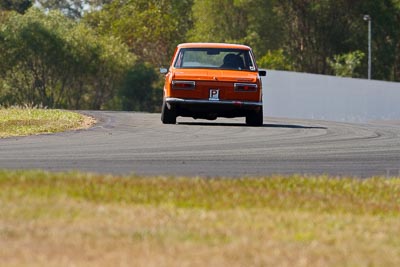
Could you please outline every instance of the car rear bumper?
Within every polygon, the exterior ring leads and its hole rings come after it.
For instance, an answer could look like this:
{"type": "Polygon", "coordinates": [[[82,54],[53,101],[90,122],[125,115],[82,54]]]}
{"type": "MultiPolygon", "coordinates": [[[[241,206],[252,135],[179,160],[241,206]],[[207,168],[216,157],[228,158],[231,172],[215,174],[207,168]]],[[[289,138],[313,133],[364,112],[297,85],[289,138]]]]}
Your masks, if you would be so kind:
{"type": "Polygon", "coordinates": [[[245,109],[247,108],[250,109],[258,108],[262,107],[263,103],[262,102],[240,101],[215,100],[208,100],[190,99],[186,99],[167,97],[169,98],[165,98],[165,102],[169,105],[181,105],[188,106],[193,105],[226,106],[236,107],[240,108],[241,107],[245,109]]]}
{"type": "Polygon", "coordinates": [[[263,104],[262,102],[240,101],[214,100],[186,99],[168,97],[164,100],[169,110],[173,108],[178,116],[190,117],[199,118],[213,118],[221,116],[222,117],[237,117],[246,116],[249,112],[254,111],[258,111],[262,108],[263,104]]]}

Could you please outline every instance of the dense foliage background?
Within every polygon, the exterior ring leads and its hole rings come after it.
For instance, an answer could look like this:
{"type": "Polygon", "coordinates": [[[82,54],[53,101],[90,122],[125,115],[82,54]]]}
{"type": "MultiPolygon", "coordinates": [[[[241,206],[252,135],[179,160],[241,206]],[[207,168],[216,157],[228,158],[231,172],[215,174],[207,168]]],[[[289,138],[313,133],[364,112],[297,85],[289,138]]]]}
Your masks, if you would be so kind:
{"type": "Polygon", "coordinates": [[[121,0],[117,1],[103,0],[0,0],[0,105],[41,105],[53,108],[86,109],[102,109],[158,111],[161,102],[163,77],[158,74],[158,67],[167,66],[177,44],[190,41],[243,43],[251,46],[256,54],[258,65],[264,68],[365,78],[367,74],[367,52],[368,24],[362,17],[368,13],[372,18],[372,73],[373,79],[400,81],[400,0],[173,0],[121,0]]]}

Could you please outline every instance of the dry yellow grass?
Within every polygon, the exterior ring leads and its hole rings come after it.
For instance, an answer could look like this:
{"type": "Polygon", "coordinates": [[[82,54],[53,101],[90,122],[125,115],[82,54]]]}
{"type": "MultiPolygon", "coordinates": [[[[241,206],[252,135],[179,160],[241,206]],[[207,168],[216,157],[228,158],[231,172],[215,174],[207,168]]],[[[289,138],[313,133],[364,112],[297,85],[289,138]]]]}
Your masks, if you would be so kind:
{"type": "Polygon", "coordinates": [[[15,107],[7,109],[0,109],[0,138],[15,136],[23,136],[48,133],[53,133],[77,129],[88,128],[95,122],[92,118],[73,112],[68,111],[44,109],[30,108],[18,108],[15,107]]]}
{"type": "Polygon", "coordinates": [[[400,266],[400,179],[389,179],[379,178],[362,180],[350,179],[334,179],[326,177],[270,177],[255,179],[202,179],[98,176],[80,173],[55,174],[42,172],[0,172],[0,266],[400,266]]]}

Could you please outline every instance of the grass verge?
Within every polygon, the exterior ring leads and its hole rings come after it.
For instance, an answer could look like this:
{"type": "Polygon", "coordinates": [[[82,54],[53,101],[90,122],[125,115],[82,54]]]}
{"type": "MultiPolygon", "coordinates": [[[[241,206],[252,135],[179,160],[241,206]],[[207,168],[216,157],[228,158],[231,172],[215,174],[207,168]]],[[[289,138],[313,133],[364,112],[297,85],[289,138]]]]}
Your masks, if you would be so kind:
{"type": "Polygon", "coordinates": [[[327,177],[270,177],[254,179],[203,179],[152,177],[117,177],[80,173],[53,173],[34,171],[1,171],[0,179],[0,266],[7,266],[400,266],[400,179],[373,178],[364,180],[350,179],[335,179],[327,177]]]}
{"type": "Polygon", "coordinates": [[[94,120],[86,116],[74,112],[58,110],[39,109],[31,108],[10,108],[8,109],[0,109],[0,138],[15,136],[24,136],[38,134],[62,132],[62,131],[85,128],[90,127],[94,122],[94,120]]]}

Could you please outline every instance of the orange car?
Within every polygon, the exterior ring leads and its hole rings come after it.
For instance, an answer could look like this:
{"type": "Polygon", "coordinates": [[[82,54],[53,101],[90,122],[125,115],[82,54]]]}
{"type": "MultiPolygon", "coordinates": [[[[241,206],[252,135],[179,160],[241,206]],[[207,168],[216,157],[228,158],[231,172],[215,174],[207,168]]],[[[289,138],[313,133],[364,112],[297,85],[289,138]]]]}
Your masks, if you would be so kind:
{"type": "Polygon", "coordinates": [[[175,124],[177,116],[214,120],[218,117],[245,117],[247,126],[262,126],[263,119],[262,86],[260,76],[265,76],[267,72],[258,70],[251,48],[243,45],[212,43],[185,43],[177,46],[169,69],[160,69],[161,73],[165,74],[164,96],[161,119],[164,124],[175,124]]]}

